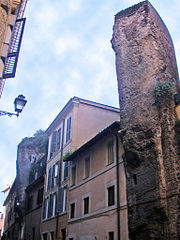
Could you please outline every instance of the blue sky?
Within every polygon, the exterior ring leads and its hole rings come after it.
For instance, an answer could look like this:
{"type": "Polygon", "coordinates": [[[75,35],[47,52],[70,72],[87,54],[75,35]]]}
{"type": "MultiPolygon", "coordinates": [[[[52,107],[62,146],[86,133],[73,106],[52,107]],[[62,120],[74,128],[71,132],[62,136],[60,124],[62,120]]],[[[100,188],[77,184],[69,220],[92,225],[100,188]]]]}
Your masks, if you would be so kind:
{"type": "MultiPolygon", "coordinates": [[[[0,100],[0,110],[13,111],[13,102],[16,96],[22,94],[26,96],[28,102],[23,112],[18,118],[5,116],[1,117],[0,130],[1,134],[0,141],[0,192],[14,179],[16,172],[16,166],[17,144],[25,137],[30,137],[39,129],[46,129],[61,109],[71,97],[76,96],[113,106],[118,107],[118,97],[114,55],[110,42],[112,35],[112,29],[114,21],[114,15],[118,12],[140,1],[120,0],[29,0],[26,10],[25,15],[27,19],[18,66],[15,79],[7,79],[2,96],[0,100]]],[[[178,65],[180,65],[180,30],[179,26],[180,18],[180,5],[179,0],[161,0],[157,1],[150,1],[159,13],[170,31],[174,43],[178,65]]],[[[1,192],[0,197],[0,209],[1,211],[4,196],[1,192]]]]}

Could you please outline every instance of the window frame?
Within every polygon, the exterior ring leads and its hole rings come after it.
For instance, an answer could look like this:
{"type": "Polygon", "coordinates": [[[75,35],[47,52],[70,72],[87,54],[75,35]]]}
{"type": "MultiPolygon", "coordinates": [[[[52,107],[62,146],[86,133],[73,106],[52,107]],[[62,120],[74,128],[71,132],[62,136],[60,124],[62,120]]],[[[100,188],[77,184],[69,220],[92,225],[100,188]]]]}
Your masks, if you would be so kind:
{"type": "Polygon", "coordinates": [[[46,185],[46,192],[50,191],[51,187],[52,179],[52,166],[49,166],[48,171],[46,185]]]}
{"type": "Polygon", "coordinates": [[[87,155],[84,159],[84,166],[83,179],[86,179],[90,177],[91,173],[91,159],[90,155],[87,155]],[[89,163],[88,164],[88,165],[87,164],[87,159],[89,163]],[[89,168],[87,172],[87,167],[88,166],[88,167],[89,168]]]}
{"type": "Polygon", "coordinates": [[[56,150],[59,151],[60,150],[62,146],[61,147],[62,143],[61,145],[62,141],[62,127],[61,125],[57,131],[56,142],[56,150]]]}
{"type": "Polygon", "coordinates": [[[76,169],[76,165],[73,165],[71,168],[70,182],[70,186],[72,187],[76,185],[76,173],[77,175],[76,169]]]}
{"type": "Polygon", "coordinates": [[[113,185],[107,188],[108,194],[107,192],[108,198],[107,199],[108,207],[114,206],[115,204],[115,186],[113,185]]]}
{"type": "Polygon", "coordinates": [[[63,170],[62,175],[62,181],[65,181],[69,176],[69,171],[70,163],[66,161],[62,163],[64,164],[63,165],[62,172],[63,170]],[[65,172],[66,173],[65,171],[67,171],[67,176],[65,176],[65,172]],[[67,167],[66,165],[67,163],[67,167]],[[66,170],[66,169],[67,169],[68,170],[66,170]]]}
{"type": "Polygon", "coordinates": [[[36,200],[37,205],[39,205],[43,203],[44,187],[42,187],[38,189],[37,196],[37,202],[36,200]]]}
{"type": "Polygon", "coordinates": [[[43,208],[43,213],[42,217],[43,215],[43,220],[48,219],[48,209],[49,205],[48,207],[49,203],[49,196],[45,198],[44,197],[43,208]]]}
{"type": "Polygon", "coordinates": [[[115,161],[115,147],[114,138],[109,139],[106,143],[106,166],[113,164],[115,161]],[[113,148],[111,149],[112,151],[110,154],[110,150],[109,152],[110,148],[111,147],[113,148]],[[110,160],[110,155],[111,153],[112,155],[110,160]]]}
{"type": "Polygon", "coordinates": [[[63,201],[63,206],[62,210],[64,211],[62,211],[63,213],[67,211],[67,189],[68,188],[64,187],[63,201]]]}
{"type": "Polygon", "coordinates": [[[66,117],[65,124],[65,144],[68,144],[72,138],[72,113],[66,117]],[[70,120],[70,124],[69,122],[70,120]]]}
{"type": "Polygon", "coordinates": [[[70,215],[69,216],[70,219],[74,219],[75,218],[75,214],[76,214],[76,202],[75,201],[70,203],[70,213],[69,213],[70,215]],[[74,206],[74,209],[73,210],[74,210],[72,215],[72,204],[74,206]],[[72,216],[73,215],[73,216],[72,216]]]}
{"type": "Polygon", "coordinates": [[[56,151],[56,150],[57,146],[56,148],[57,142],[57,131],[53,131],[50,141],[50,160],[52,158],[56,151]]]}
{"type": "Polygon", "coordinates": [[[114,240],[114,231],[110,231],[112,232],[108,232],[108,240],[114,240]],[[111,235],[112,233],[112,237],[111,235]]]}
{"type": "Polygon", "coordinates": [[[49,196],[49,200],[48,209],[48,219],[52,217],[53,215],[53,194],[52,192],[49,196]]]}
{"type": "Polygon", "coordinates": [[[91,193],[88,193],[82,196],[82,215],[87,215],[91,213],[91,193]],[[85,204],[84,200],[88,198],[89,199],[88,208],[88,213],[85,213],[85,204]]]}
{"type": "Polygon", "coordinates": [[[117,205],[117,184],[116,180],[110,182],[106,184],[105,185],[105,207],[109,208],[114,207],[118,206],[117,205]],[[109,207],[108,200],[108,188],[109,188],[113,187],[114,185],[114,204],[110,206],[109,207]]]}
{"type": "Polygon", "coordinates": [[[57,192],[54,192],[53,195],[53,203],[52,216],[56,216],[57,204],[57,192]]]}
{"type": "Polygon", "coordinates": [[[29,195],[31,196],[28,196],[27,201],[27,211],[29,211],[33,209],[33,195],[29,195]]]}

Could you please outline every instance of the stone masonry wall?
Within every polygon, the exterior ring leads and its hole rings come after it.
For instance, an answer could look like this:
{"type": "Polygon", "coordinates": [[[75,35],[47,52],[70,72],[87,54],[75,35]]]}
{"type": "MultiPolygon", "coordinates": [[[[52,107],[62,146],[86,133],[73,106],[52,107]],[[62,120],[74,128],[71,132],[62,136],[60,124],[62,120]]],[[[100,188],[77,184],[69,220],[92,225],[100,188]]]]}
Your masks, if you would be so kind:
{"type": "MultiPolygon", "coordinates": [[[[9,17],[11,12],[12,2],[14,0],[0,0],[0,32],[0,52],[1,54],[3,44],[5,40],[6,34],[7,29],[9,21],[9,17]]],[[[0,98],[1,96],[2,91],[4,84],[4,80],[2,79],[0,79],[0,98]]],[[[0,58],[0,77],[1,77],[3,69],[3,65],[4,66],[2,61],[0,58]]]]}
{"type": "Polygon", "coordinates": [[[123,143],[125,150],[125,155],[127,178],[127,189],[129,232],[130,239],[159,239],[178,239],[179,220],[178,219],[178,201],[179,186],[178,171],[179,159],[177,156],[177,148],[175,145],[175,128],[174,93],[180,90],[178,73],[172,40],[166,27],[158,14],[148,1],[144,1],[132,7],[118,13],[115,17],[115,23],[112,41],[112,45],[116,55],[116,66],[120,106],[121,128],[121,134],[123,143]]]}
{"type": "Polygon", "coordinates": [[[39,161],[37,160],[47,154],[47,136],[42,134],[38,137],[26,138],[18,145],[17,162],[17,189],[18,193],[17,193],[19,201],[23,203],[24,205],[25,195],[25,189],[29,184],[29,179],[30,169],[33,163],[39,161]]]}
{"type": "Polygon", "coordinates": [[[4,41],[5,37],[6,30],[9,22],[9,17],[11,12],[12,0],[0,0],[0,27],[1,25],[0,32],[0,51],[1,53],[1,48],[4,41]]]}

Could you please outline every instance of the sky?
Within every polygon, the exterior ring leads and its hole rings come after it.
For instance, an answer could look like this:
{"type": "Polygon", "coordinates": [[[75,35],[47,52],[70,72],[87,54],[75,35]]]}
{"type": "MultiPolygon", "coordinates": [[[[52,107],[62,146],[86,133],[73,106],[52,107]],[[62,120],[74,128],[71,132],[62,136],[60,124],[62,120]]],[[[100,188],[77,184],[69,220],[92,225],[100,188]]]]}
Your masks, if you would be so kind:
{"type": "MultiPolygon", "coordinates": [[[[76,96],[108,105],[118,107],[118,95],[115,65],[115,56],[110,43],[112,36],[112,29],[114,22],[114,15],[120,11],[140,1],[134,0],[48,0],[29,0],[25,11],[26,23],[18,65],[15,78],[6,80],[4,90],[0,102],[0,109],[12,112],[14,111],[13,101],[20,94],[24,95],[28,101],[23,111],[18,118],[5,116],[0,116],[0,191],[4,190],[14,179],[16,174],[16,168],[17,146],[24,137],[31,137],[37,130],[41,129],[46,130],[56,116],[71,97],[76,96]]],[[[150,0],[151,3],[159,13],[168,28],[174,43],[178,67],[180,64],[180,30],[179,26],[180,18],[180,4],[179,0],[150,0]]],[[[0,192],[0,210],[3,211],[2,205],[4,200],[4,194],[0,192]]]]}

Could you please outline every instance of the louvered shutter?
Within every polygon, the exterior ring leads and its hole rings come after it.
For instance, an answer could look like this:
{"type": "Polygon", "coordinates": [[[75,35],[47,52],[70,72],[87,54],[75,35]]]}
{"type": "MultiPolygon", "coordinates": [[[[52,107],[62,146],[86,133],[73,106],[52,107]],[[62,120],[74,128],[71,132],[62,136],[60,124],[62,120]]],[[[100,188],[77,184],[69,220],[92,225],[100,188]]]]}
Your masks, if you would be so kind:
{"type": "Polygon", "coordinates": [[[64,180],[67,179],[69,171],[69,162],[65,162],[64,165],[64,180]]]}
{"type": "Polygon", "coordinates": [[[49,168],[48,175],[48,184],[47,191],[49,191],[51,187],[52,171],[52,168],[49,168]]]}
{"type": "Polygon", "coordinates": [[[66,128],[66,144],[71,138],[71,117],[70,116],[67,120],[67,122],[66,125],[67,123],[66,128]]]}
{"type": "Polygon", "coordinates": [[[57,192],[55,192],[55,215],[57,211],[57,192]]]}
{"type": "Polygon", "coordinates": [[[57,133],[58,132],[54,131],[52,136],[51,143],[50,157],[51,158],[53,154],[56,150],[56,137],[57,133]]]}
{"type": "Polygon", "coordinates": [[[51,194],[50,197],[48,209],[48,218],[52,216],[53,208],[53,194],[51,194]]]}
{"type": "Polygon", "coordinates": [[[51,184],[51,188],[55,187],[54,186],[55,174],[55,165],[53,165],[52,170],[52,175],[51,184]]]}
{"type": "Polygon", "coordinates": [[[57,201],[58,199],[57,204],[57,210],[58,212],[62,212],[63,210],[63,204],[64,194],[64,190],[65,189],[62,188],[58,189],[58,197],[57,201]]]}
{"type": "Polygon", "coordinates": [[[56,145],[57,151],[60,149],[61,145],[61,128],[60,128],[57,133],[57,147],[56,145]]]}
{"type": "Polygon", "coordinates": [[[56,163],[56,167],[57,169],[56,172],[57,170],[56,181],[56,185],[60,184],[59,183],[59,163],[60,162],[56,163]]]}
{"type": "Polygon", "coordinates": [[[46,213],[47,205],[47,199],[44,199],[43,206],[43,219],[47,218],[46,217],[46,213]]]}

